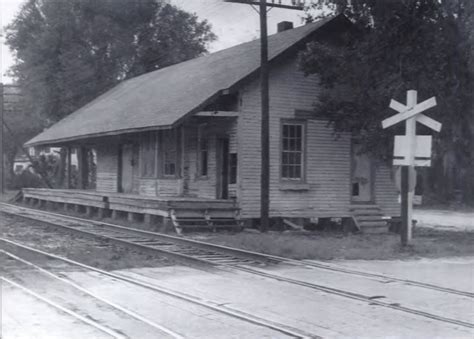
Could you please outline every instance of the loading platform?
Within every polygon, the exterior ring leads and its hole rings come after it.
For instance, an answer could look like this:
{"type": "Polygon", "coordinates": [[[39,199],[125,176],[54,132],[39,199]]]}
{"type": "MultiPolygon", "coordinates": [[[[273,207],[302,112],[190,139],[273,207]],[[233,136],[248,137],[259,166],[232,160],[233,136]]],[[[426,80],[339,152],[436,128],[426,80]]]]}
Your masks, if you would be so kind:
{"type": "Polygon", "coordinates": [[[104,192],[88,190],[64,189],[23,188],[21,198],[25,203],[44,208],[63,208],[65,212],[73,208],[75,212],[86,214],[91,217],[96,216],[103,218],[110,217],[116,219],[124,216],[131,222],[142,221],[147,224],[155,226],[163,231],[171,226],[180,234],[183,230],[202,229],[216,229],[220,228],[237,229],[242,228],[238,203],[234,200],[214,199],[198,197],[156,197],[110,192],[104,192]]]}

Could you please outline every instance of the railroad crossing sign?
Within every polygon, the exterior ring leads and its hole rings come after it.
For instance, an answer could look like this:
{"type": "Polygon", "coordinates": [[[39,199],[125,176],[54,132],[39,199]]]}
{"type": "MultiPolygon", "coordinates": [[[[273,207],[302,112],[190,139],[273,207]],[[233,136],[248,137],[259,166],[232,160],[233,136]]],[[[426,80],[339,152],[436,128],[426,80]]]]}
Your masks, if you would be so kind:
{"type": "Polygon", "coordinates": [[[388,118],[382,121],[382,127],[385,129],[405,120],[406,128],[405,135],[399,136],[395,136],[393,165],[410,166],[431,166],[431,152],[432,136],[416,136],[416,121],[438,132],[441,130],[442,124],[420,113],[430,108],[436,106],[436,101],[435,96],[429,99],[417,104],[417,91],[410,89],[407,93],[407,105],[404,105],[392,99],[389,107],[399,112],[399,113],[388,118]]]}
{"type": "Polygon", "coordinates": [[[395,136],[394,149],[394,157],[393,164],[401,166],[397,184],[401,192],[400,196],[402,228],[401,229],[401,241],[404,246],[410,242],[412,237],[412,213],[414,194],[414,188],[416,184],[416,173],[414,166],[431,166],[431,152],[432,136],[416,136],[416,123],[418,122],[438,132],[442,129],[440,123],[420,113],[430,108],[436,106],[436,101],[435,96],[429,99],[417,104],[417,91],[410,89],[407,93],[407,105],[404,105],[392,99],[389,107],[399,112],[398,113],[382,121],[382,127],[385,129],[398,123],[405,121],[406,130],[404,135],[399,135],[395,136]]]}

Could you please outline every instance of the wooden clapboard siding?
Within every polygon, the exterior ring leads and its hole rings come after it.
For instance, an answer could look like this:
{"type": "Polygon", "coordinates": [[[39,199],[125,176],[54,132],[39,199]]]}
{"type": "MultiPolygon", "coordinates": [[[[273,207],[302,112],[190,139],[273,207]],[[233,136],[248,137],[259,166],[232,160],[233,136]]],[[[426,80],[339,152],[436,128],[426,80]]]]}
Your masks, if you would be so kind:
{"type": "Polygon", "coordinates": [[[118,192],[118,145],[113,145],[103,144],[96,146],[97,152],[97,171],[96,190],[104,192],[118,192]]]}
{"type": "MultiPolygon", "coordinates": [[[[320,217],[327,216],[348,216],[350,203],[350,135],[342,135],[339,139],[335,139],[332,131],[324,120],[306,120],[306,167],[306,190],[290,190],[280,179],[280,138],[281,120],[295,118],[295,110],[313,110],[313,105],[318,99],[319,80],[317,76],[305,77],[297,68],[296,58],[271,69],[270,81],[270,155],[271,159],[270,182],[270,216],[320,217]]],[[[241,184],[240,203],[243,217],[259,217],[260,202],[260,95],[258,82],[254,81],[242,90],[242,111],[239,117],[239,170],[241,184]]]]}
{"type": "Polygon", "coordinates": [[[143,196],[152,197],[166,197],[179,196],[183,194],[181,190],[182,186],[182,179],[159,179],[139,178],[138,180],[139,184],[139,189],[138,194],[143,196]]]}
{"type": "Polygon", "coordinates": [[[393,179],[393,175],[390,167],[384,164],[381,164],[376,167],[375,188],[376,202],[383,211],[385,215],[392,216],[400,216],[400,205],[398,202],[398,193],[393,179]]]}

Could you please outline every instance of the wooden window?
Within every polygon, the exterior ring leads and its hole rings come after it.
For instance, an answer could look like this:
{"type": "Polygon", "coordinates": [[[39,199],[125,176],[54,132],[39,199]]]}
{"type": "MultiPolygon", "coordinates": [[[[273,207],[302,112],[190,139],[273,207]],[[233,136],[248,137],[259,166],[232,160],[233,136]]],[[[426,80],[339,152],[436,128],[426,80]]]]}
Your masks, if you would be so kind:
{"type": "Polygon", "coordinates": [[[282,124],[281,135],[281,175],[282,179],[304,181],[304,149],[305,145],[304,134],[304,123],[284,121],[282,124]]]}
{"type": "Polygon", "coordinates": [[[206,177],[208,174],[208,139],[204,134],[203,130],[204,130],[205,125],[200,125],[198,128],[198,175],[201,177],[206,177]]]}
{"type": "Polygon", "coordinates": [[[229,158],[229,184],[236,184],[237,182],[237,162],[238,160],[237,153],[230,153],[229,158]]]}
{"type": "Polygon", "coordinates": [[[164,130],[162,136],[163,136],[162,140],[163,152],[163,172],[164,176],[176,176],[177,147],[176,130],[164,130]]]}
{"type": "Polygon", "coordinates": [[[140,149],[140,161],[141,177],[156,177],[156,158],[157,140],[156,133],[148,133],[141,136],[140,149]]]}

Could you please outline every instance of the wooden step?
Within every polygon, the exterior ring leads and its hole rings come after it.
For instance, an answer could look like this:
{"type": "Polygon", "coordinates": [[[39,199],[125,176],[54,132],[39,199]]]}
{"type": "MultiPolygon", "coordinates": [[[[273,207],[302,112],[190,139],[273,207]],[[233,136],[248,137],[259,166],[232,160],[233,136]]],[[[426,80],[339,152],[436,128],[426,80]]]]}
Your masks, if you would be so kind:
{"type": "Polygon", "coordinates": [[[376,215],[357,215],[357,219],[360,221],[385,221],[383,218],[383,214],[378,214],[376,215]]]}
{"type": "Polygon", "coordinates": [[[374,204],[358,204],[356,205],[351,205],[349,209],[352,211],[354,210],[363,209],[374,209],[378,210],[381,208],[378,205],[374,204]]]}
{"type": "Polygon", "coordinates": [[[388,232],[389,228],[388,224],[384,218],[384,214],[378,205],[371,204],[352,205],[350,209],[355,220],[357,225],[362,232],[367,233],[384,233],[388,232]]]}
{"type": "Polygon", "coordinates": [[[371,226],[367,227],[365,226],[361,226],[361,231],[364,233],[374,234],[387,233],[389,229],[389,226],[387,225],[382,225],[378,226],[371,226]]]}
{"type": "Polygon", "coordinates": [[[387,226],[387,222],[386,222],[382,220],[378,220],[376,221],[359,221],[359,226],[362,227],[372,227],[387,226]]]}

